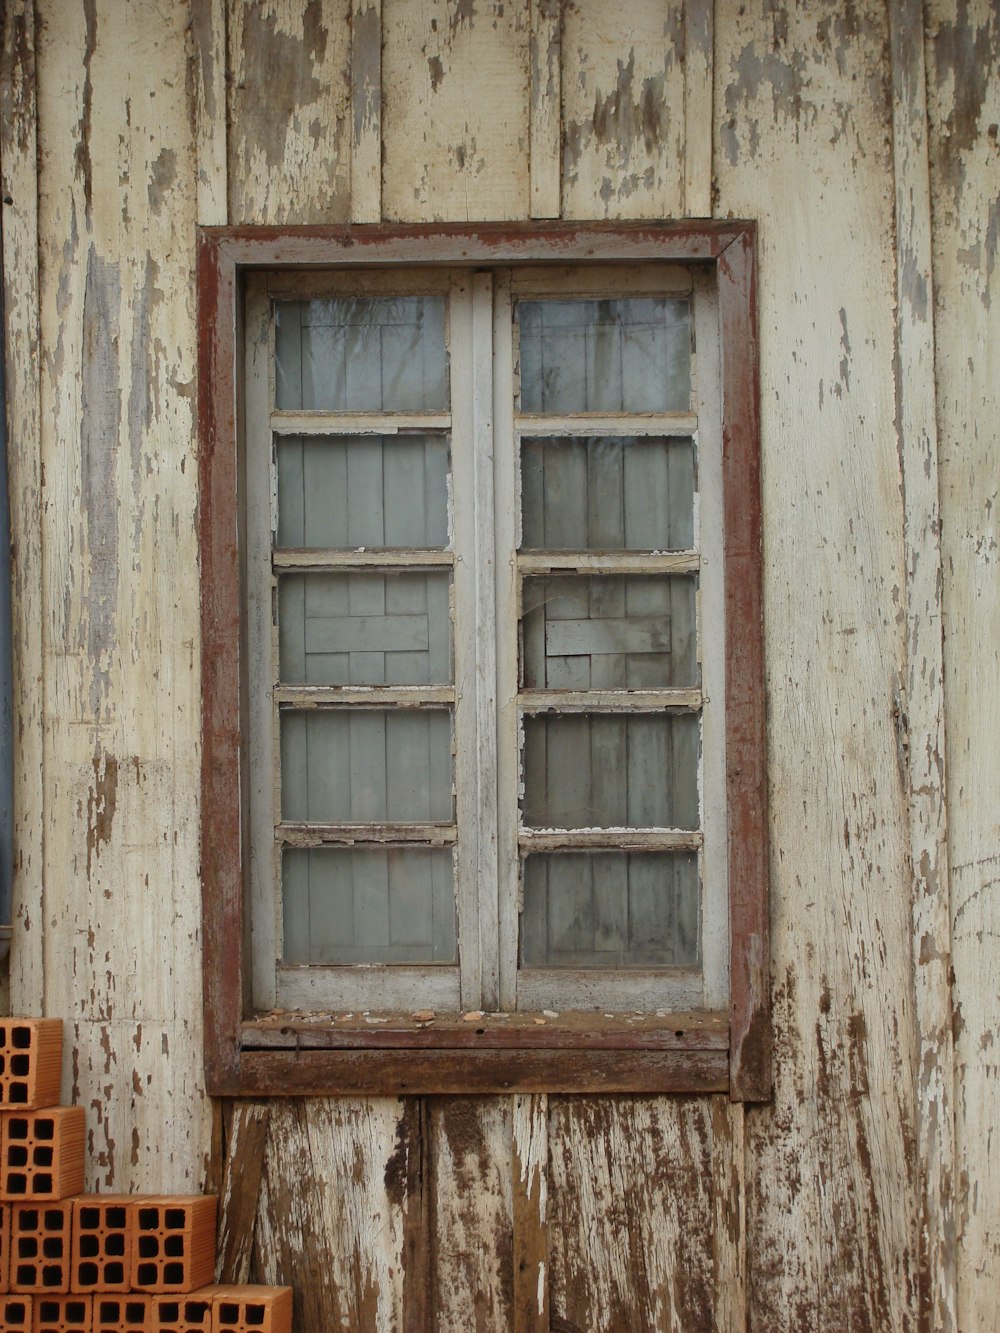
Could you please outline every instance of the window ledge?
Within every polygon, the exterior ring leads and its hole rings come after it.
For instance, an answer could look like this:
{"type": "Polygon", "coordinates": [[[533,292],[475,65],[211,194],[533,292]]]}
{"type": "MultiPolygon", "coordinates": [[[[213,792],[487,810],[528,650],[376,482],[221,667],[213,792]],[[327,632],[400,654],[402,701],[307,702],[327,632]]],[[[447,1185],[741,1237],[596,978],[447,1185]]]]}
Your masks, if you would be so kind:
{"type": "Polygon", "coordinates": [[[237,1087],[217,1090],[252,1095],[371,1095],[539,1092],[724,1092],[729,1090],[729,1027],[727,1015],[715,1012],[644,1015],[579,1012],[434,1014],[418,1013],[272,1013],[242,1025],[237,1087]]]}

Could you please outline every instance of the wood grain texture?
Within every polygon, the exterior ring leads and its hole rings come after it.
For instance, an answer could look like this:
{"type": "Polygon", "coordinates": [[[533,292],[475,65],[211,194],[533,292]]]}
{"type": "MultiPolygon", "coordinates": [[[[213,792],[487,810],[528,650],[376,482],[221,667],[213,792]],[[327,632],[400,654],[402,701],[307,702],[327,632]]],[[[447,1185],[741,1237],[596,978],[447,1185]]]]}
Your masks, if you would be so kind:
{"type": "Polygon", "coordinates": [[[401,220],[503,220],[529,216],[529,14],[527,4],[490,0],[480,5],[437,0],[383,0],[383,217],[401,220]]]}
{"type": "Polygon", "coordinates": [[[550,1326],[548,1213],[549,1154],[548,1149],[548,1098],[545,1094],[537,1096],[518,1096],[513,1099],[512,1116],[512,1172],[513,1194],[512,1220],[513,1242],[513,1326],[516,1333],[546,1333],[550,1326]]]}
{"type": "Polygon", "coordinates": [[[771,944],[775,1089],[773,1106],[746,1117],[748,1319],[751,1326],[772,1329],[915,1328],[921,1203],[913,1172],[916,1044],[911,938],[908,802],[896,755],[895,688],[907,665],[904,627],[897,615],[905,579],[902,502],[894,426],[893,346],[896,287],[892,169],[886,137],[891,107],[885,10],[873,2],[846,8],[833,2],[792,10],[725,3],[715,9],[718,209],[759,218],[761,383],[771,832],[771,944]]]}
{"type": "Polygon", "coordinates": [[[552,1327],[567,1330],[689,1330],[713,1328],[715,1306],[713,1261],[712,1122],[710,1103],[699,1099],[549,1099],[548,1206],[552,1327]]]}
{"type": "Polygon", "coordinates": [[[668,218],[684,216],[685,128],[684,7],[680,0],[633,0],[625,10],[598,0],[571,0],[563,9],[562,44],[563,171],[561,212],[565,218],[668,218]]]}
{"type": "Polygon", "coordinates": [[[537,218],[556,218],[560,216],[561,198],[561,0],[531,0],[530,83],[530,190],[531,216],[537,218]]]}
{"type": "Polygon", "coordinates": [[[402,1104],[389,1100],[366,1102],[275,1101],[271,1105],[264,1169],[261,1181],[254,1268],[257,1279],[270,1284],[292,1284],[296,1293],[295,1327],[298,1333],[327,1333],[339,1329],[391,1330],[402,1327],[404,1221],[409,1157],[420,1150],[402,1104]]]}
{"type": "Polygon", "coordinates": [[[10,1004],[14,1013],[41,1015],[44,1002],[44,956],[42,923],[44,916],[43,842],[44,816],[42,673],[43,570],[41,496],[37,126],[34,4],[26,0],[4,6],[0,76],[0,189],[3,199],[3,273],[8,480],[12,545],[12,617],[14,688],[14,869],[12,913],[15,929],[10,958],[10,1004]]]}
{"type": "Polygon", "coordinates": [[[434,1098],[429,1107],[433,1193],[433,1266],[434,1314],[438,1327],[467,1329],[482,1333],[512,1325],[513,1297],[511,1238],[512,1230],[512,1104],[508,1098],[434,1098]]]}
{"type": "Polygon", "coordinates": [[[226,76],[227,58],[226,25],[226,0],[190,0],[191,23],[189,38],[194,69],[195,127],[197,165],[197,217],[200,225],[224,225],[228,220],[228,197],[226,76]]]}
{"type": "Polygon", "coordinates": [[[349,219],[351,175],[350,0],[237,0],[229,7],[229,106],[228,165],[229,220],[234,223],[271,222],[321,223],[349,219]]]}
{"type": "Polygon", "coordinates": [[[270,1114],[269,1103],[237,1102],[231,1114],[228,1140],[223,1149],[223,1169],[219,1198],[216,1278],[219,1283],[244,1284],[249,1280],[252,1251],[270,1114]]]}
{"type": "Polygon", "coordinates": [[[65,1024],[63,1049],[68,1055],[69,1072],[64,1074],[63,1087],[67,1100],[86,1109],[86,1192],[134,1192],[201,1193],[206,1187],[212,1126],[211,1103],[205,1095],[201,1071],[202,1041],[198,1026],[115,1020],[65,1024]]]}
{"type": "Polygon", "coordinates": [[[996,797],[1000,779],[996,742],[1000,721],[1000,641],[994,631],[1000,606],[996,422],[1000,414],[997,243],[1000,215],[997,128],[1000,118],[1000,16],[995,5],[934,0],[926,6],[928,97],[933,214],[934,318],[944,589],[945,730],[948,771],[948,846],[950,857],[955,1072],[958,1328],[1000,1330],[996,1292],[1000,1266],[1000,1179],[993,1134],[1000,1117],[1000,1007],[996,939],[1000,929],[1000,836],[996,797]]]}
{"type": "Polygon", "coordinates": [[[954,1056],[952,1023],[950,878],[947,839],[945,753],[945,705],[942,630],[944,584],[941,554],[941,524],[935,391],[931,205],[922,4],[915,0],[889,7],[893,96],[893,148],[896,194],[897,320],[896,349],[896,424],[904,503],[905,596],[908,672],[901,687],[912,866],[912,947],[916,1019],[920,1055],[916,1083],[917,1170],[921,1203],[920,1314],[934,1329],[947,1333],[957,1327],[957,1260],[955,1219],[954,1056]]]}
{"type": "Polygon", "coordinates": [[[381,165],[382,143],[381,114],[381,43],[382,39],[381,0],[352,0],[351,17],[351,109],[352,131],[351,182],[351,221],[364,223],[381,221],[381,165]]]}
{"type": "Polygon", "coordinates": [[[148,1188],[201,1175],[210,1126],[202,1097],[199,1004],[198,761],[197,547],[195,538],[193,245],[196,198],[186,12],[168,3],[97,0],[78,7],[38,5],[40,287],[42,394],[41,454],[45,477],[43,617],[47,883],[55,892],[46,932],[46,1010],[78,1022],[82,1055],[76,1082],[83,1105],[99,1101],[119,1146],[131,1141],[133,1040],[139,1029],[159,1032],[167,1049],[142,1047],[143,1127],[169,1121],[171,1091],[192,1109],[172,1136],[153,1131],[125,1176],[148,1188]]]}

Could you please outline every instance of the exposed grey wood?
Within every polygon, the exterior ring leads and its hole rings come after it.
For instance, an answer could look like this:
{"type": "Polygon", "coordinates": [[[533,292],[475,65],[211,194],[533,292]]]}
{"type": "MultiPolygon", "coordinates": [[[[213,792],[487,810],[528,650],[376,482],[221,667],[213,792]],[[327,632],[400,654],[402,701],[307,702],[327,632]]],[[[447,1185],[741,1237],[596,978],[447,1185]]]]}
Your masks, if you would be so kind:
{"type": "Polygon", "coordinates": [[[228,213],[226,75],[227,63],[226,0],[192,0],[190,9],[195,68],[196,127],[195,144],[197,171],[197,210],[199,226],[224,225],[229,221],[228,213]]]}
{"type": "Polygon", "coordinates": [[[381,0],[351,0],[351,106],[352,128],[351,185],[351,221],[359,223],[379,222],[381,218],[381,161],[382,153],[381,110],[382,96],[381,63],[382,32],[381,0]]]}
{"type": "Polygon", "coordinates": [[[14,682],[12,729],[14,774],[12,915],[16,930],[11,946],[8,1001],[14,1012],[37,1016],[44,1012],[43,857],[45,783],[44,770],[43,703],[40,693],[43,670],[43,583],[39,290],[38,176],[35,9],[27,0],[4,6],[0,60],[0,183],[3,199],[3,287],[7,460],[11,534],[12,641],[14,682]]]}
{"type": "Polygon", "coordinates": [[[714,0],[684,0],[684,215],[690,217],[709,217],[712,213],[713,85],[714,63],[714,0]]]}
{"type": "Polygon", "coordinates": [[[556,219],[560,214],[561,163],[561,5],[558,0],[531,0],[530,11],[531,32],[530,49],[530,187],[531,217],[556,219]]]}
{"type": "Polygon", "coordinates": [[[958,1328],[957,1249],[955,1242],[955,1129],[950,872],[948,852],[943,639],[943,583],[935,383],[930,180],[923,29],[924,7],[919,0],[904,0],[890,8],[896,223],[896,289],[897,433],[902,480],[906,593],[908,677],[903,685],[911,858],[915,1011],[921,1053],[916,1085],[917,1155],[920,1163],[922,1304],[929,1324],[945,1333],[958,1328]]]}

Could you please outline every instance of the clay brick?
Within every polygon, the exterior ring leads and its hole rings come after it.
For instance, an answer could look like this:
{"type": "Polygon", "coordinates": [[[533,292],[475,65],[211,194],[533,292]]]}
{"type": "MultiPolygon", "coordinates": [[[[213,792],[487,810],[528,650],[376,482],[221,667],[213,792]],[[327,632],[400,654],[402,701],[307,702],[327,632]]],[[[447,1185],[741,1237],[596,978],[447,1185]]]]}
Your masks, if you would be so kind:
{"type": "Polygon", "coordinates": [[[92,1333],[92,1298],[88,1295],[68,1295],[39,1295],[34,1300],[34,1314],[33,1333],[92,1333]]]}
{"type": "Polygon", "coordinates": [[[216,1200],[214,1196],[161,1196],[143,1199],[133,1210],[134,1222],[131,1273],[131,1288],[155,1293],[190,1292],[211,1282],[214,1275],[215,1261],[216,1200]]]}
{"type": "Polygon", "coordinates": [[[9,1286],[12,1291],[68,1293],[71,1264],[71,1239],[72,1201],[66,1200],[44,1204],[14,1204],[11,1209],[11,1232],[9,1286]]]}
{"type": "Polygon", "coordinates": [[[292,1289],[288,1287],[246,1286],[216,1287],[213,1297],[213,1314],[212,1333],[292,1333],[292,1289]]]}
{"type": "Polygon", "coordinates": [[[8,1333],[33,1333],[33,1299],[30,1295],[14,1294],[0,1295],[0,1329],[8,1333]]]}
{"type": "Polygon", "coordinates": [[[73,1214],[70,1289],[75,1292],[129,1292],[131,1279],[131,1260],[134,1208],[141,1196],[113,1195],[81,1195],[73,1200],[73,1214]]]}
{"type": "Polygon", "coordinates": [[[153,1314],[152,1328],[155,1333],[212,1333],[212,1298],[216,1288],[209,1286],[189,1293],[152,1296],[153,1314]]]}
{"type": "Polygon", "coordinates": [[[151,1296],[136,1293],[98,1294],[93,1295],[92,1333],[147,1333],[151,1326],[151,1296]]]}
{"type": "Polygon", "coordinates": [[[1,1205],[0,1210],[0,1293],[8,1292],[9,1287],[9,1269],[11,1222],[11,1210],[9,1205],[1,1205]]]}
{"type": "Polygon", "coordinates": [[[0,1022],[0,1109],[33,1109],[56,1105],[60,1099],[63,1025],[60,1019],[2,1018],[0,1022]]]}
{"type": "Polygon", "coordinates": [[[59,1200],[81,1192],[84,1184],[86,1119],[83,1107],[52,1107],[45,1109],[4,1115],[0,1127],[0,1198],[15,1202],[25,1200],[59,1200]]]}

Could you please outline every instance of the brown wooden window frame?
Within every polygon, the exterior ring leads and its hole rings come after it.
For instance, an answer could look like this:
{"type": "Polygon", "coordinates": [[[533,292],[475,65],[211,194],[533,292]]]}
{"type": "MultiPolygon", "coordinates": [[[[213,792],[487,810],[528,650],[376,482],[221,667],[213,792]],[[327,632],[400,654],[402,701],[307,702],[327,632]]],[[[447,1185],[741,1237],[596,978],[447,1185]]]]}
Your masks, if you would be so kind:
{"type": "Polygon", "coordinates": [[[207,1089],[214,1095],[327,1095],[514,1092],[727,1092],[735,1100],[763,1101],[770,1096],[770,1053],[765,705],[764,701],[758,368],[756,316],[755,224],[727,222],[372,226],[331,228],[202,228],[198,243],[200,544],[202,595],[202,848],[205,1062],[207,1089]],[[714,272],[718,301],[723,468],[726,725],[726,794],[729,890],[729,1010],[648,1016],[587,1014],[471,1019],[458,1013],[423,1022],[404,1014],[377,1024],[289,1014],[254,1018],[250,1003],[250,924],[246,901],[246,818],[241,780],[246,724],[241,652],[239,423],[242,377],[238,352],[243,278],[252,270],[372,267],[630,264],[653,261],[687,264],[714,272]]]}

